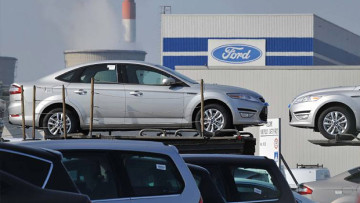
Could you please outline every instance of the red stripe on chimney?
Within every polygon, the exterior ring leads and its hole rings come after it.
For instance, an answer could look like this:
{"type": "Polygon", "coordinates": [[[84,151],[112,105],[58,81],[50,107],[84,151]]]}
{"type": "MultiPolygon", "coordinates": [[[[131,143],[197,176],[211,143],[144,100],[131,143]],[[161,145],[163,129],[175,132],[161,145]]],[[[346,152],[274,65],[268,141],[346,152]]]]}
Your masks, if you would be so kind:
{"type": "Polygon", "coordinates": [[[122,15],[123,19],[135,19],[136,17],[135,3],[134,0],[124,0],[122,4],[122,15]]]}

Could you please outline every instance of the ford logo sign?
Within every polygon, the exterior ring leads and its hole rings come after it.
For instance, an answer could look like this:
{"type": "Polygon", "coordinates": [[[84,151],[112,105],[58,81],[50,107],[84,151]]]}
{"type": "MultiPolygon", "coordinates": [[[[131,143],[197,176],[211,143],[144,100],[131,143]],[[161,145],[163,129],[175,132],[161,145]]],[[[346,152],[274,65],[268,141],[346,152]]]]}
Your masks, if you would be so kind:
{"type": "Polygon", "coordinates": [[[212,57],[219,61],[227,63],[236,64],[248,63],[254,61],[258,59],[262,56],[262,51],[256,47],[250,45],[240,44],[226,44],[228,45],[223,45],[216,48],[212,51],[212,57]]]}

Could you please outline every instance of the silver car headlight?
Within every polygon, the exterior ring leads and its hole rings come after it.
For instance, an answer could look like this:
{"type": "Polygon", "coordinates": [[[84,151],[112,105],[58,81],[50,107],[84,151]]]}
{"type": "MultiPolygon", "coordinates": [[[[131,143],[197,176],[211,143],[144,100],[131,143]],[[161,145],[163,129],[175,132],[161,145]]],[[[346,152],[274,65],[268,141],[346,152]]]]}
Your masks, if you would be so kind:
{"type": "Polygon", "coordinates": [[[317,101],[323,96],[315,95],[310,95],[308,96],[300,97],[294,100],[293,104],[294,102],[294,104],[306,102],[312,102],[317,101]]]}
{"type": "Polygon", "coordinates": [[[228,96],[234,99],[239,99],[255,102],[260,102],[260,100],[259,99],[247,94],[237,93],[227,93],[228,96]]]}

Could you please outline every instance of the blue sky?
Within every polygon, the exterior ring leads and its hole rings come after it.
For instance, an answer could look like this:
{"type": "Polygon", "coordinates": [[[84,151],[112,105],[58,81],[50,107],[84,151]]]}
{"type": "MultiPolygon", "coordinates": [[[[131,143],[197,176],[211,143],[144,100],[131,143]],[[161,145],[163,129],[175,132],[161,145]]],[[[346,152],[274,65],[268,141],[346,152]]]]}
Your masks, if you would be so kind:
{"type": "MultiPolygon", "coordinates": [[[[122,41],[121,6],[122,0],[0,0],[0,56],[12,56],[18,58],[18,65],[16,81],[30,81],[64,68],[64,62],[63,51],[75,49],[126,49],[130,46],[122,41]]],[[[160,5],[171,5],[173,14],[294,14],[313,13],[350,31],[360,35],[360,14],[358,10],[360,6],[360,0],[236,0],[136,0],[137,8],[137,42],[135,48],[144,50],[148,53],[146,61],[160,63],[160,5]]]]}

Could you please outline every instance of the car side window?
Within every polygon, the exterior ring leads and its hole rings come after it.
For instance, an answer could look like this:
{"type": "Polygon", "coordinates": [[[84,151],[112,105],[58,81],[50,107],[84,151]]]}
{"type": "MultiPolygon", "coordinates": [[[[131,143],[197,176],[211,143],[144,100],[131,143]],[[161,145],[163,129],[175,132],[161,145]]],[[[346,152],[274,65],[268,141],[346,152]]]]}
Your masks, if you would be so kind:
{"type": "Polygon", "coordinates": [[[91,200],[106,199],[117,198],[119,197],[117,185],[114,177],[114,173],[110,165],[109,159],[107,157],[106,153],[98,152],[88,152],[84,153],[74,152],[63,152],[63,162],[68,171],[69,175],[80,191],[80,192],[89,196],[91,200]]]}
{"type": "Polygon", "coordinates": [[[89,83],[91,82],[91,78],[94,77],[94,83],[118,83],[118,74],[117,67],[116,65],[108,64],[99,64],[97,65],[93,65],[85,67],[81,74],[77,77],[77,82],[84,83],[89,83]]]}
{"type": "Polygon", "coordinates": [[[72,70],[74,71],[67,72],[55,78],[58,80],[66,82],[70,82],[74,76],[77,71],[78,70],[72,70]]]}
{"type": "Polygon", "coordinates": [[[9,151],[5,151],[0,149],[0,169],[6,172],[22,179],[28,182],[40,187],[44,187],[51,173],[52,163],[51,161],[45,160],[28,154],[9,151]]]}
{"type": "Polygon", "coordinates": [[[162,85],[163,80],[168,78],[170,76],[166,74],[153,68],[140,65],[129,64],[125,64],[125,67],[127,79],[127,83],[129,84],[150,85],[162,85]]]}
{"type": "Polygon", "coordinates": [[[152,154],[130,154],[123,154],[121,159],[124,166],[129,179],[132,190],[135,197],[146,196],[168,195],[173,194],[181,194],[184,188],[184,183],[179,172],[176,167],[174,163],[168,157],[152,154]]]}
{"type": "Polygon", "coordinates": [[[247,168],[237,167],[232,167],[232,173],[236,187],[237,194],[236,201],[252,201],[265,200],[276,199],[280,197],[280,192],[277,188],[272,182],[271,175],[267,171],[263,169],[247,168]]]}
{"type": "Polygon", "coordinates": [[[345,178],[345,180],[349,181],[350,182],[357,183],[355,184],[360,184],[360,171],[357,172],[345,178]]]}

